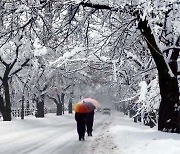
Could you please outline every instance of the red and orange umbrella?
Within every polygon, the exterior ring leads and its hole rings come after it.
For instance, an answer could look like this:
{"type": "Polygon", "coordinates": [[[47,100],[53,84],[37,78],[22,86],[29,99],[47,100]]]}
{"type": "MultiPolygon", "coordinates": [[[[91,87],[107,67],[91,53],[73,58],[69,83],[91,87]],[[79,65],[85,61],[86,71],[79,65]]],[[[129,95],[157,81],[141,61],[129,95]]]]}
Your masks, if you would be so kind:
{"type": "Polygon", "coordinates": [[[92,112],[95,108],[95,106],[90,102],[79,102],[75,104],[73,108],[75,112],[81,113],[85,113],[92,112]]]}
{"type": "Polygon", "coordinates": [[[84,98],[80,101],[83,102],[83,101],[86,102],[90,102],[97,108],[101,107],[100,106],[99,102],[96,100],[92,98],[84,98]]]}

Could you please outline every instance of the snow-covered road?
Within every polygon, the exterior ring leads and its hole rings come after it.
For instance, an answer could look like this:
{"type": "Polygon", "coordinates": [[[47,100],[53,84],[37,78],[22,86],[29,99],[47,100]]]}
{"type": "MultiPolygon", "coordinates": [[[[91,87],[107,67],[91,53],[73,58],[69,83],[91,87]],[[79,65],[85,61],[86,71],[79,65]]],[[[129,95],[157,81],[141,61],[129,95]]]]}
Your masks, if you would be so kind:
{"type": "Polygon", "coordinates": [[[34,116],[28,117],[24,120],[14,119],[10,122],[6,122],[0,121],[0,154],[133,154],[163,154],[180,154],[180,138],[179,134],[174,134],[157,131],[157,127],[152,128],[145,126],[141,123],[134,123],[132,117],[131,119],[119,112],[114,112],[110,115],[104,115],[101,113],[96,113],[94,127],[93,136],[91,137],[86,136],[85,141],[79,141],[78,136],[76,130],[76,123],[74,119],[74,114],[66,114],[58,117],[54,114],[49,114],[43,119],[36,119],[34,116]]]}
{"type": "Polygon", "coordinates": [[[55,116],[55,114],[49,114],[43,119],[36,119],[33,117],[29,117],[24,120],[17,119],[10,122],[1,122],[0,133],[0,154],[62,154],[85,154],[89,152],[91,154],[96,153],[96,147],[100,144],[99,142],[102,138],[102,134],[108,127],[111,121],[112,116],[102,114],[97,112],[95,115],[94,129],[92,137],[88,137],[86,134],[85,141],[79,141],[78,136],[76,130],[76,123],[74,119],[74,114],[66,114],[60,117],[55,116]]]}

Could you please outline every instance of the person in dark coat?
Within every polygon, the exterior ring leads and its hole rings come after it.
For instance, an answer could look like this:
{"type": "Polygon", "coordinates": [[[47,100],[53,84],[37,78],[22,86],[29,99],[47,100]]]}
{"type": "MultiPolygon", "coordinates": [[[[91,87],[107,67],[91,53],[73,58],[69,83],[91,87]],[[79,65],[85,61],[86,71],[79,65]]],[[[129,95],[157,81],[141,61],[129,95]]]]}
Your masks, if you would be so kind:
{"type": "Polygon", "coordinates": [[[84,140],[85,140],[85,132],[86,128],[85,127],[85,121],[86,113],[80,113],[76,112],[75,115],[75,119],[77,123],[77,132],[79,136],[79,141],[84,140]]]}
{"type": "Polygon", "coordinates": [[[86,114],[86,119],[85,123],[86,121],[87,132],[88,136],[92,136],[93,127],[94,117],[94,109],[93,111],[86,114]]]}

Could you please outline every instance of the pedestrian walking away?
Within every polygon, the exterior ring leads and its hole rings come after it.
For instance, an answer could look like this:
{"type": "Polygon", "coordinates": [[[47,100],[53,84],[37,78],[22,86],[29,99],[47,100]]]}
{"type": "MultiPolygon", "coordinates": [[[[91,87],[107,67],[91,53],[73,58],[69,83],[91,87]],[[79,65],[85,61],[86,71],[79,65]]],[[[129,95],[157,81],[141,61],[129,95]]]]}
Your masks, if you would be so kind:
{"type": "MultiPolygon", "coordinates": [[[[75,117],[75,119],[77,123],[77,130],[79,137],[80,142],[81,140],[85,140],[85,136],[86,126],[87,114],[92,112],[93,114],[93,116],[94,118],[94,112],[95,107],[92,103],[88,102],[86,102],[82,101],[84,102],[79,102],[74,105],[75,117]]],[[[90,133],[92,134],[92,130],[93,120],[92,118],[89,118],[92,117],[92,116],[89,117],[89,114],[87,118],[91,120],[88,120],[88,124],[89,124],[87,128],[90,133]]]]}
{"type": "Polygon", "coordinates": [[[86,114],[86,119],[85,119],[87,131],[88,136],[92,136],[93,127],[94,117],[94,109],[93,111],[86,114]]]}
{"type": "Polygon", "coordinates": [[[86,113],[80,113],[76,112],[75,115],[75,119],[77,123],[77,132],[79,136],[79,141],[84,140],[85,140],[85,132],[86,128],[85,127],[85,121],[86,113]]]}

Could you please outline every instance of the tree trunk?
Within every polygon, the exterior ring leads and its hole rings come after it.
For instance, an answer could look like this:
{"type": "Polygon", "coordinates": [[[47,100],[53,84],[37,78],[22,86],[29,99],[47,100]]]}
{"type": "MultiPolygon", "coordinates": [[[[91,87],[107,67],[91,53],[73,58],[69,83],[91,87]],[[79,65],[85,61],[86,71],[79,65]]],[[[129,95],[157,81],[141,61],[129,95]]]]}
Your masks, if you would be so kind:
{"type": "Polygon", "coordinates": [[[177,58],[179,54],[179,52],[178,51],[174,51],[171,57],[171,61],[169,65],[174,76],[171,76],[166,62],[165,61],[161,51],[159,49],[157,45],[154,37],[149,26],[148,25],[147,20],[142,21],[141,19],[138,26],[142,33],[146,38],[147,44],[153,58],[156,64],[158,72],[161,100],[159,109],[158,130],[163,131],[180,133],[180,124],[179,112],[178,108],[180,107],[179,100],[179,90],[177,76],[177,58]]]}
{"type": "Polygon", "coordinates": [[[50,99],[52,99],[56,105],[57,108],[56,113],[57,116],[62,115],[62,103],[60,102],[60,98],[58,94],[57,93],[58,99],[58,100],[55,98],[51,96],[47,95],[49,98],[50,99]],[[59,101],[59,102],[58,103],[58,101],[59,101]]]}
{"type": "Polygon", "coordinates": [[[68,109],[68,113],[72,113],[72,98],[69,99],[68,109]]]}
{"type": "Polygon", "coordinates": [[[10,98],[9,89],[8,78],[4,78],[3,81],[3,86],[5,94],[5,99],[4,108],[4,112],[2,113],[3,115],[3,120],[6,121],[11,121],[12,117],[11,119],[11,105],[10,98]]]}
{"type": "Polygon", "coordinates": [[[24,119],[24,115],[25,117],[24,112],[24,95],[23,93],[22,98],[21,111],[21,119],[24,119]]]}
{"type": "MultiPolygon", "coordinates": [[[[2,117],[4,114],[4,101],[2,96],[0,94],[0,112],[2,113],[2,117]]],[[[3,118],[4,120],[4,117],[3,118]]]]}
{"type": "Polygon", "coordinates": [[[57,103],[57,116],[60,115],[62,115],[62,104],[61,103],[57,103]]]}
{"type": "Polygon", "coordinates": [[[40,100],[42,101],[38,101],[37,104],[37,112],[35,116],[38,118],[44,118],[44,100],[40,100]]]}
{"type": "Polygon", "coordinates": [[[63,115],[64,113],[64,100],[65,94],[63,93],[61,93],[61,98],[62,110],[63,115]]]}
{"type": "Polygon", "coordinates": [[[173,78],[169,76],[169,74],[165,73],[167,74],[159,74],[159,81],[161,97],[161,103],[159,109],[159,115],[158,126],[158,130],[171,132],[175,132],[180,133],[179,123],[177,106],[180,106],[178,105],[179,99],[179,92],[178,87],[177,78],[173,78]]]}
{"type": "Polygon", "coordinates": [[[59,108],[58,105],[57,105],[57,109],[58,107],[59,109],[58,113],[59,111],[59,115],[62,115],[63,106],[61,100],[60,96],[61,95],[57,94],[58,99],[58,103],[56,103],[59,104],[59,108]]]}

